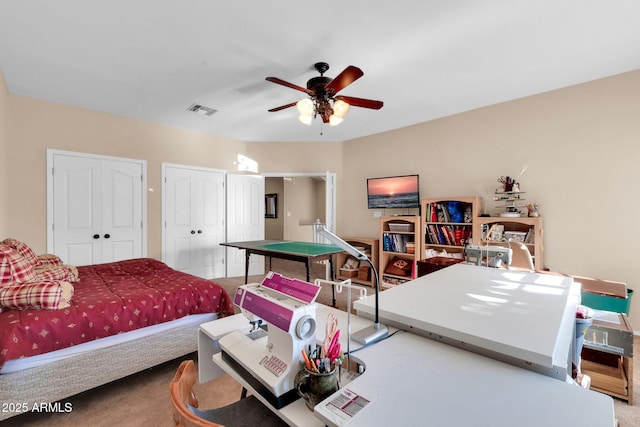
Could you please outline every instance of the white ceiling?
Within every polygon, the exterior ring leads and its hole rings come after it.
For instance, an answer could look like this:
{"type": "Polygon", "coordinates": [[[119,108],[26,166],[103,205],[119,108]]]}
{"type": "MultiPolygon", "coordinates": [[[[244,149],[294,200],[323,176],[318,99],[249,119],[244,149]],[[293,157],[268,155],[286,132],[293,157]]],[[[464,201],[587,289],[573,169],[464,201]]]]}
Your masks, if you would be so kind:
{"type": "Polygon", "coordinates": [[[381,132],[485,106],[625,72],[640,68],[640,0],[417,0],[377,2],[369,0],[329,0],[313,2],[301,0],[55,0],[0,0],[0,70],[11,93],[246,141],[342,141],[381,132]],[[269,114],[268,109],[299,100],[305,94],[264,80],[271,75],[301,86],[316,74],[313,63],[327,61],[332,68],[325,74],[334,77],[348,65],[360,66],[365,75],[339,94],[385,101],[380,111],[352,107],[341,126],[330,128],[317,119],[310,128],[298,123],[295,107],[269,114]],[[185,111],[194,102],[220,110],[209,117],[185,111]]]}

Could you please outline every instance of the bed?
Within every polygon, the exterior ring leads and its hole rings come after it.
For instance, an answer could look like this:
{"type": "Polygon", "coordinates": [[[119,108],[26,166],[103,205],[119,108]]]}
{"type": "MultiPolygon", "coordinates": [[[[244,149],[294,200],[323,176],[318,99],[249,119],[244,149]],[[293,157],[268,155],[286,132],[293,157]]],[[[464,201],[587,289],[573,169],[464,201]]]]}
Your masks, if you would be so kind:
{"type": "MultiPolygon", "coordinates": [[[[233,313],[232,302],[224,289],[213,282],[180,272],[155,259],[145,258],[103,264],[66,268],[72,274],[61,280],[50,277],[46,283],[65,284],[48,290],[47,297],[54,293],[56,297],[46,301],[41,295],[28,301],[33,307],[19,306],[27,301],[8,294],[7,289],[17,287],[15,280],[8,285],[6,281],[12,272],[2,255],[7,246],[0,243],[0,280],[6,280],[0,287],[0,404],[7,406],[0,409],[0,420],[31,410],[32,406],[54,402],[192,352],[197,351],[197,332],[199,324],[233,313]],[[73,296],[65,295],[62,289],[71,283],[73,296]]],[[[23,280],[19,285],[34,283],[23,280]]]]}

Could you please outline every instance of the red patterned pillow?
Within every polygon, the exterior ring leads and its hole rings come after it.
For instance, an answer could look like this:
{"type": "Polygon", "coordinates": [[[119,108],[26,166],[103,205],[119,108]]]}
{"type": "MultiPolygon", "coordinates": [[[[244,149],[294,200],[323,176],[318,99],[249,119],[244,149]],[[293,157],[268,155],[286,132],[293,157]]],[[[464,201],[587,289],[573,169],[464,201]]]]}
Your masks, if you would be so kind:
{"type": "Polygon", "coordinates": [[[60,309],[69,307],[71,298],[73,295],[73,287],[70,283],[61,281],[57,282],[37,282],[8,285],[0,288],[0,307],[11,309],[60,309]]]}
{"type": "Polygon", "coordinates": [[[4,244],[0,244],[0,285],[12,282],[22,283],[32,281],[36,278],[36,272],[32,264],[23,257],[11,246],[4,244]]]}

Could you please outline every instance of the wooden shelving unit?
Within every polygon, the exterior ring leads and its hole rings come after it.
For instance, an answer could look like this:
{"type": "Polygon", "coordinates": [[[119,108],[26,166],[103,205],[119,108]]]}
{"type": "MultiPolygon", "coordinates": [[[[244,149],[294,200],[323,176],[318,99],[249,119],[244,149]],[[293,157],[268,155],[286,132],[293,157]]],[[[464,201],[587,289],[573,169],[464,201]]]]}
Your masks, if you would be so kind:
{"type": "Polygon", "coordinates": [[[541,217],[479,217],[474,220],[473,243],[477,245],[490,243],[495,240],[489,233],[493,225],[499,225],[503,226],[502,239],[508,233],[517,233],[518,238],[522,237],[533,258],[535,269],[540,271],[544,270],[543,245],[543,222],[541,217]]]}
{"type": "Polygon", "coordinates": [[[633,362],[632,358],[600,352],[596,350],[585,348],[582,353],[581,368],[581,372],[591,377],[591,389],[597,391],[622,399],[627,401],[629,405],[633,405],[633,362]]]}
{"type": "MultiPolygon", "coordinates": [[[[357,261],[356,271],[349,271],[342,268],[349,259],[356,259],[344,251],[336,255],[336,272],[337,280],[342,280],[349,279],[353,282],[370,286],[375,286],[374,280],[374,276],[369,265],[365,261],[361,262],[357,261]]],[[[358,237],[342,237],[343,240],[355,247],[367,255],[376,269],[378,269],[379,239],[375,239],[358,237]]]]}
{"type": "Polygon", "coordinates": [[[617,313],[618,321],[613,321],[610,312],[605,321],[594,317],[593,324],[585,331],[584,346],[581,353],[580,370],[591,378],[591,389],[628,401],[628,405],[633,405],[633,362],[634,350],[633,329],[625,313],[617,313]]]}
{"type": "Polygon", "coordinates": [[[422,233],[421,220],[419,216],[398,216],[396,217],[385,217],[381,218],[380,227],[380,244],[379,271],[381,286],[389,287],[401,284],[417,277],[417,265],[416,261],[420,259],[421,237],[422,233]],[[406,270],[402,274],[395,268],[391,267],[396,260],[399,261],[398,265],[404,265],[403,261],[407,263],[406,270]],[[387,271],[396,270],[396,274],[387,271]]]}
{"type": "Polygon", "coordinates": [[[474,233],[474,225],[482,209],[482,199],[478,196],[470,196],[468,197],[428,198],[422,199],[421,206],[423,237],[423,244],[420,251],[420,259],[425,258],[425,251],[430,248],[440,251],[444,250],[449,253],[464,253],[464,246],[474,233]]]}

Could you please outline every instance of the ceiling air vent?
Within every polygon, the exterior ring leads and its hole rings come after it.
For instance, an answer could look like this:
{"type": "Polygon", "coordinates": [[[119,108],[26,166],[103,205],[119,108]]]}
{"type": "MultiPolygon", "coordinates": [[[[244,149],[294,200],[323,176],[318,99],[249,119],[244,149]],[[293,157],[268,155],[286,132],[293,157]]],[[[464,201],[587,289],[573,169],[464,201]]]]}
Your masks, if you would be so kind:
{"type": "Polygon", "coordinates": [[[218,110],[198,104],[194,103],[189,108],[188,106],[187,111],[194,112],[201,115],[210,116],[217,112],[218,110]]]}

